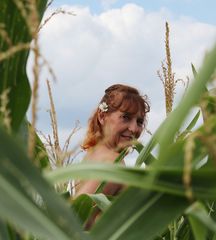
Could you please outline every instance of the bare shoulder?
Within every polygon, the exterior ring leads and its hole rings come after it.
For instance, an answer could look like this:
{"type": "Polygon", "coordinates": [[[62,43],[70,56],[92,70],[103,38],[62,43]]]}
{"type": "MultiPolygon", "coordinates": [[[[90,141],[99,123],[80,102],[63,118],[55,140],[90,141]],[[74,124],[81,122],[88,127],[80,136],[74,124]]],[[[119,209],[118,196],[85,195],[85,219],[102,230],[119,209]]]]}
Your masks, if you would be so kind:
{"type": "Polygon", "coordinates": [[[111,151],[107,149],[99,148],[97,149],[93,149],[86,154],[83,160],[84,161],[100,163],[113,163],[116,158],[118,157],[119,153],[112,151],[111,151]]]}

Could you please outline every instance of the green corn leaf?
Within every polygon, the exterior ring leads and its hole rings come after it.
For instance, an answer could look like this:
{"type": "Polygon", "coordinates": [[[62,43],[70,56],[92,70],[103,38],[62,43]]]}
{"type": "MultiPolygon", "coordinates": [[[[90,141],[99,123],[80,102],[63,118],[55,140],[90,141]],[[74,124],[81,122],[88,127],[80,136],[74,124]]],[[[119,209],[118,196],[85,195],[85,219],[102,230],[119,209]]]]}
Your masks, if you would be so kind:
{"type": "Polygon", "coordinates": [[[95,239],[105,240],[125,239],[123,240],[138,239],[144,239],[146,240],[151,239],[155,236],[160,235],[164,231],[166,227],[173,219],[177,218],[180,213],[184,210],[187,205],[187,203],[184,199],[172,197],[172,196],[156,193],[150,193],[146,191],[130,188],[118,198],[118,200],[113,203],[112,207],[108,209],[97,223],[96,223],[91,232],[91,236],[95,239]],[[112,224],[108,223],[112,220],[112,224]]]}
{"type": "MultiPolygon", "coordinates": [[[[183,196],[185,195],[185,187],[182,181],[183,172],[181,166],[171,167],[161,167],[157,169],[157,170],[160,175],[160,177],[153,183],[146,181],[149,175],[154,174],[155,170],[152,168],[142,169],[135,167],[126,167],[121,165],[101,164],[85,164],[74,164],[66,168],[60,168],[51,172],[44,173],[46,178],[53,183],[65,181],[71,179],[93,179],[111,181],[116,182],[130,186],[138,187],[140,188],[162,192],[166,192],[171,194],[183,196]]],[[[206,168],[197,170],[192,169],[191,176],[192,181],[191,186],[193,190],[195,197],[203,199],[215,199],[216,187],[216,169],[210,168],[206,168]]]]}
{"type": "Polygon", "coordinates": [[[111,203],[107,197],[103,194],[102,193],[98,194],[82,194],[75,198],[72,203],[73,209],[75,210],[79,217],[82,223],[84,223],[88,218],[92,212],[92,210],[93,206],[97,206],[101,211],[105,211],[111,204],[111,203]]]}
{"type": "Polygon", "coordinates": [[[194,78],[198,77],[197,76],[197,72],[195,67],[191,62],[191,66],[194,78]]]}
{"type": "Polygon", "coordinates": [[[208,204],[209,214],[214,221],[216,222],[216,201],[212,201],[214,202],[208,202],[208,203],[207,206],[208,204]]]}
{"type": "MultiPolygon", "coordinates": [[[[216,57],[215,59],[216,51],[216,44],[211,51],[206,56],[203,64],[198,73],[196,77],[196,81],[193,82],[178,106],[173,112],[171,112],[152,137],[147,145],[141,152],[137,160],[136,165],[139,165],[146,160],[156,144],[159,144],[160,148],[158,161],[154,161],[152,165],[154,169],[159,169],[158,166],[163,165],[169,159],[165,157],[169,145],[173,142],[176,135],[184,120],[191,109],[193,107],[198,104],[202,94],[205,92],[205,87],[208,82],[213,79],[211,77],[215,70],[216,66],[216,57]]],[[[158,176],[157,170],[155,170],[154,174],[149,175],[146,181],[153,183],[158,176]]]]}
{"type": "Polygon", "coordinates": [[[192,227],[193,232],[195,239],[211,239],[213,238],[213,234],[211,233],[215,233],[216,229],[216,224],[208,213],[206,209],[200,202],[196,202],[186,210],[186,213],[188,217],[190,223],[192,227]],[[208,238],[207,236],[208,233],[208,238]],[[210,233],[209,231],[210,229],[210,233]]]}
{"type": "MultiPolygon", "coordinates": [[[[26,73],[26,65],[29,49],[23,50],[4,60],[0,62],[0,74],[1,78],[0,85],[0,95],[7,89],[9,89],[9,104],[8,106],[10,111],[11,123],[13,131],[18,131],[20,125],[26,113],[27,109],[29,105],[31,93],[29,82],[26,73]]],[[[12,46],[9,45],[0,33],[0,50],[1,54],[9,50],[13,46],[16,46],[21,43],[31,43],[32,37],[27,26],[26,22],[17,7],[15,1],[1,0],[0,3],[1,14],[0,15],[0,23],[3,24],[5,30],[7,34],[11,41],[12,46]]],[[[36,0],[38,9],[39,19],[41,19],[47,3],[47,0],[36,0]]],[[[24,10],[28,9],[27,8],[27,3],[24,3],[24,10]]]]}
{"type": "Polygon", "coordinates": [[[0,182],[1,182],[0,186],[1,194],[3,195],[0,199],[1,206],[0,213],[3,218],[7,220],[15,223],[19,227],[26,230],[27,232],[31,232],[37,236],[54,239],[56,235],[57,237],[64,239],[70,239],[56,226],[53,222],[53,220],[49,219],[44,212],[44,213],[39,209],[35,206],[34,202],[29,199],[20,191],[23,189],[17,190],[15,187],[13,182],[13,185],[9,183],[10,179],[0,176],[0,182]]]}
{"type": "MultiPolygon", "coordinates": [[[[35,165],[39,167],[41,170],[46,168],[49,167],[49,160],[47,152],[43,143],[38,135],[36,131],[35,132],[35,144],[34,157],[34,161],[35,165]]],[[[31,124],[28,122],[26,118],[25,117],[21,124],[18,132],[15,136],[17,140],[17,141],[22,142],[22,145],[25,151],[28,152],[27,146],[28,148],[29,134],[29,128],[31,124]]]]}
{"type": "MultiPolygon", "coordinates": [[[[194,65],[192,63],[191,65],[194,78],[195,80],[198,74],[196,69],[194,65]]],[[[208,90],[206,86],[205,88],[205,92],[209,91],[208,90]]]]}
{"type": "Polygon", "coordinates": [[[25,236],[21,236],[22,232],[23,231],[19,232],[18,231],[15,225],[7,224],[7,228],[9,239],[10,240],[33,240],[33,236],[30,236],[28,238],[26,233],[25,236]]]}
{"type": "Polygon", "coordinates": [[[188,216],[189,221],[191,226],[194,237],[197,240],[201,240],[206,239],[207,234],[207,230],[205,226],[199,221],[194,217],[192,216],[188,216]]]}
{"type": "Polygon", "coordinates": [[[0,206],[1,204],[0,213],[0,217],[4,220],[11,222],[21,229],[40,237],[51,239],[88,239],[88,237],[84,234],[76,216],[63,199],[59,197],[49,185],[41,176],[40,172],[33,166],[31,162],[26,156],[23,150],[16,141],[12,139],[0,128],[0,158],[1,162],[0,175],[0,206]],[[38,201],[36,197],[40,196],[41,201],[38,201]]]}
{"type": "MultiPolygon", "coordinates": [[[[126,167],[121,165],[103,164],[89,164],[85,163],[78,164],[74,164],[66,168],[62,168],[51,172],[46,172],[45,175],[50,181],[55,182],[68,180],[72,178],[77,179],[94,179],[119,182],[129,186],[134,186],[146,189],[151,189],[156,191],[165,192],[178,195],[185,195],[185,187],[182,179],[184,173],[183,171],[185,154],[184,149],[185,141],[179,141],[167,147],[165,157],[168,161],[162,166],[157,166],[157,168],[150,166],[144,169],[140,169],[139,167],[126,167]],[[153,182],[149,181],[149,176],[154,175],[156,170],[158,173],[158,178],[153,182]]],[[[204,199],[203,198],[215,199],[214,195],[216,190],[214,182],[216,170],[215,167],[208,167],[208,165],[198,169],[196,166],[208,155],[208,149],[204,148],[203,144],[199,141],[195,141],[195,148],[193,152],[193,159],[191,163],[191,186],[196,197],[204,199]]],[[[202,127],[196,131],[202,132],[204,128],[202,127]]]]}
{"type": "MultiPolygon", "coordinates": [[[[211,77],[214,72],[216,65],[216,61],[215,57],[216,53],[216,44],[210,53],[208,53],[201,68],[196,77],[196,81],[193,82],[180,103],[176,109],[172,112],[169,115],[166,119],[161,125],[155,133],[150,141],[151,144],[147,145],[151,150],[153,145],[154,145],[158,142],[160,145],[160,159],[163,159],[163,154],[165,154],[167,146],[173,141],[175,135],[179,129],[185,118],[189,112],[191,108],[197,104],[202,94],[205,90],[205,86],[211,79],[211,77]]],[[[144,148],[141,154],[142,157],[144,151],[146,151],[144,148]]],[[[157,164],[161,164],[161,161],[157,161],[157,164]]]]}
{"type": "Polygon", "coordinates": [[[143,144],[138,141],[137,141],[133,144],[134,146],[134,150],[135,148],[137,152],[140,153],[143,149],[144,148],[143,144]]]}
{"type": "MultiPolygon", "coordinates": [[[[203,205],[199,202],[197,202],[192,205],[186,210],[186,214],[188,215],[190,220],[192,219],[193,223],[193,224],[197,225],[202,223],[203,226],[205,226],[205,230],[203,228],[202,231],[203,231],[202,236],[205,232],[206,235],[206,229],[210,229],[211,231],[216,232],[216,223],[209,215],[207,211],[203,205]]],[[[200,229],[196,230],[199,231],[199,230],[200,229]]]]}
{"type": "Polygon", "coordinates": [[[72,205],[73,208],[76,213],[79,217],[80,220],[82,224],[84,224],[91,214],[92,212],[94,202],[93,201],[87,194],[81,194],[73,200],[72,205]]]}
{"type": "Polygon", "coordinates": [[[11,240],[10,236],[9,236],[7,224],[4,222],[3,223],[0,219],[0,240],[11,240]]]}
{"type": "Polygon", "coordinates": [[[101,211],[104,211],[108,209],[108,208],[111,204],[110,200],[106,197],[107,196],[101,193],[99,194],[88,194],[88,195],[96,204],[101,211]]]}
{"type": "MultiPolygon", "coordinates": [[[[48,155],[44,145],[36,131],[34,132],[35,136],[35,141],[34,158],[34,162],[36,166],[40,166],[38,167],[42,170],[50,167],[50,164],[48,155]]],[[[29,130],[29,128],[31,124],[28,122],[27,121],[28,128],[27,130],[29,130]]],[[[28,137],[27,142],[29,139],[28,137]]],[[[27,133],[28,135],[29,131],[27,133]]]]}
{"type": "Polygon", "coordinates": [[[190,133],[192,129],[196,124],[198,120],[200,115],[200,111],[198,111],[192,120],[183,132],[178,136],[177,141],[180,140],[184,139],[188,134],[189,133],[190,133]]]}
{"type": "Polygon", "coordinates": [[[143,148],[140,153],[136,161],[135,165],[137,166],[141,166],[143,162],[144,163],[147,163],[152,162],[151,153],[152,149],[153,150],[157,143],[157,138],[158,132],[156,132],[152,137],[146,147],[143,148]]]}
{"type": "Polygon", "coordinates": [[[195,240],[193,236],[192,230],[189,223],[187,218],[184,215],[184,219],[182,223],[180,224],[176,233],[176,236],[174,236],[178,239],[185,240],[195,240]]]}
{"type": "Polygon", "coordinates": [[[198,111],[192,120],[186,128],[187,131],[191,131],[194,127],[196,124],[198,120],[200,115],[200,111],[198,111]]]}
{"type": "MultiPolygon", "coordinates": [[[[146,158],[141,156],[140,154],[139,155],[137,160],[136,161],[136,166],[140,166],[144,161],[146,165],[148,165],[155,161],[157,159],[150,153],[151,149],[149,148],[147,152],[143,152],[143,154],[147,156],[146,158]],[[141,158],[141,162],[140,160],[141,158]]],[[[141,143],[137,141],[134,145],[134,147],[138,153],[140,153],[141,153],[144,148],[144,147],[141,143]]]]}
{"type": "Polygon", "coordinates": [[[215,57],[216,53],[216,45],[215,45],[211,52],[206,56],[205,60],[196,77],[196,81],[193,82],[191,86],[188,90],[185,96],[182,100],[179,105],[168,117],[162,125],[160,129],[160,134],[158,140],[161,144],[161,149],[163,149],[163,153],[169,143],[173,141],[175,134],[180,127],[187,114],[188,114],[190,109],[196,104],[197,104],[202,94],[205,90],[205,85],[210,81],[211,77],[214,72],[216,65],[216,61],[215,57]]]}

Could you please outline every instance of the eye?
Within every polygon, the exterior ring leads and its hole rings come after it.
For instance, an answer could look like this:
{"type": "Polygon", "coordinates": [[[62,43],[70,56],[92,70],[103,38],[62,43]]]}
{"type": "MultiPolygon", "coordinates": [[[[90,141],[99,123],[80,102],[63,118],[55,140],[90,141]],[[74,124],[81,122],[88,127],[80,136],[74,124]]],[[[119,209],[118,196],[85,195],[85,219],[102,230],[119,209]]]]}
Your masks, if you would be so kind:
{"type": "Polygon", "coordinates": [[[144,125],[144,120],[142,118],[138,118],[140,119],[137,119],[137,124],[139,127],[143,127],[144,125]]]}
{"type": "Polygon", "coordinates": [[[130,115],[128,113],[124,113],[122,116],[123,120],[128,121],[131,119],[130,115]]]}

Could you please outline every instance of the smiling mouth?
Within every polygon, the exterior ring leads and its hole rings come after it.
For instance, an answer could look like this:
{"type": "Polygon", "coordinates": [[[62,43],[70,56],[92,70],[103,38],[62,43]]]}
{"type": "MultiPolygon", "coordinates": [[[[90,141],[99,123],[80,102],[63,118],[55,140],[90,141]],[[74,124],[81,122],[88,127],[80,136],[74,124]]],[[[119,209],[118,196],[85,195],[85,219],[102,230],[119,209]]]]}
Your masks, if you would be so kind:
{"type": "Polygon", "coordinates": [[[128,141],[132,141],[133,140],[133,136],[121,135],[121,137],[128,141]]]}

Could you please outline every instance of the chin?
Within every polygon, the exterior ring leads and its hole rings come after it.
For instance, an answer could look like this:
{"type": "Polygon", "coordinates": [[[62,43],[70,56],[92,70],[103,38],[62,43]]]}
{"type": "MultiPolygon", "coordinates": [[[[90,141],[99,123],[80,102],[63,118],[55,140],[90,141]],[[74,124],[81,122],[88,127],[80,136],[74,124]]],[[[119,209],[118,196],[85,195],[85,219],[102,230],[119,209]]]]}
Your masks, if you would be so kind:
{"type": "Polygon", "coordinates": [[[126,148],[132,146],[132,141],[123,141],[125,142],[120,142],[117,147],[118,152],[120,152],[126,148]]]}

